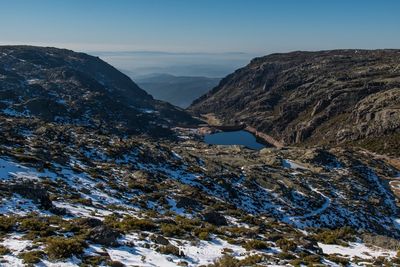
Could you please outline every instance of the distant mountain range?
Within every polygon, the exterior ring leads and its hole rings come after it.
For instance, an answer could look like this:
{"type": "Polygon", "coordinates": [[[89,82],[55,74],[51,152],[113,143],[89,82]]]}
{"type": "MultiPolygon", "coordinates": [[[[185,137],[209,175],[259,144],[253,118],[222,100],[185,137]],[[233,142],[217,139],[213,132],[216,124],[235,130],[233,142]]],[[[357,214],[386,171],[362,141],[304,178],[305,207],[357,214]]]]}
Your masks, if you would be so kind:
{"type": "Polygon", "coordinates": [[[91,52],[90,54],[97,56],[124,72],[136,81],[136,77],[144,75],[150,75],[154,73],[167,73],[176,76],[197,76],[217,78],[224,76],[247,63],[252,58],[256,55],[238,52],[228,53],[177,53],[150,51],[129,51],[121,52],[91,52]]]}
{"type": "Polygon", "coordinates": [[[134,78],[138,85],[155,98],[161,100],[166,101],[174,105],[184,108],[188,107],[192,102],[194,100],[206,93],[219,84],[220,78],[197,77],[191,76],[176,76],[168,74],[151,74],[149,75],[141,76],[134,78]]]}

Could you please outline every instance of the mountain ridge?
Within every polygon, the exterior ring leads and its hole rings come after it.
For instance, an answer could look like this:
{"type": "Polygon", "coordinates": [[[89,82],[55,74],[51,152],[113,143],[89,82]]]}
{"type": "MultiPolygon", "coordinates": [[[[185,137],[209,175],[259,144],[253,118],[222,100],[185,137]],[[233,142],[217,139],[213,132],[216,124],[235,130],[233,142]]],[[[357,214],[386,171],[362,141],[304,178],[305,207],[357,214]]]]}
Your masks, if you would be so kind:
{"type": "Polygon", "coordinates": [[[165,102],[154,100],[154,98],[136,85],[130,78],[97,57],[64,49],[27,46],[0,46],[0,79],[2,101],[0,108],[4,112],[20,116],[36,116],[51,121],[87,124],[97,128],[105,124],[121,132],[127,132],[146,133],[150,134],[163,132],[169,125],[176,124],[195,123],[194,119],[184,111],[165,102]]]}
{"type": "Polygon", "coordinates": [[[399,105],[396,99],[400,98],[400,50],[330,50],[314,52],[297,51],[289,53],[277,53],[254,59],[246,66],[225,77],[218,86],[192,103],[188,110],[197,115],[212,113],[224,123],[244,123],[287,144],[332,145],[343,143],[361,143],[370,138],[375,138],[381,151],[391,146],[378,140],[381,135],[388,135],[396,143],[399,130],[399,105]]]}

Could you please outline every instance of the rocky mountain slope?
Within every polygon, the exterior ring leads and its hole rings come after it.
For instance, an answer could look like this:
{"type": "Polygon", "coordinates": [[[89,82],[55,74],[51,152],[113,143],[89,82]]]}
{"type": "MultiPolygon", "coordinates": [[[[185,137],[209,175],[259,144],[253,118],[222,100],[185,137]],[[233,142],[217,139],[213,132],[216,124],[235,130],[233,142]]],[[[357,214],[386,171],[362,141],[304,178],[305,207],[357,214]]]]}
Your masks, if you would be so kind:
{"type": "Polygon", "coordinates": [[[212,113],[224,123],[232,124],[242,122],[286,144],[333,144],[355,142],[374,150],[398,154],[399,150],[393,150],[400,142],[400,50],[333,50],[317,52],[295,52],[283,54],[274,54],[252,60],[248,65],[224,78],[220,84],[208,93],[195,101],[189,109],[196,114],[212,113]]]}
{"type": "Polygon", "coordinates": [[[155,100],[122,73],[98,58],[84,54],[55,48],[44,48],[25,46],[1,46],[0,51],[0,111],[5,114],[30,117],[34,116],[49,121],[91,126],[97,128],[112,129],[126,133],[140,133],[163,134],[170,125],[193,123],[193,119],[185,112],[167,103],[155,100]]]}
{"type": "Polygon", "coordinates": [[[0,141],[0,211],[0,253],[4,254],[1,260],[3,266],[24,266],[29,263],[36,263],[40,266],[245,266],[257,263],[261,266],[278,265],[320,264],[334,266],[350,262],[357,266],[358,262],[381,264],[398,262],[396,252],[400,247],[399,211],[395,194],[398,188],[399,170],[381,158],[365,151],[340,149],[305,149],[301,148],[252,150],[239,147],[210,146],[182,134],[181,142],[161,141],[133,135],[124,137],[100,132],[87,127],[46,123],[40,119],[0,115],[2,134],[0,141]]]}
{"type": "MultiPolygon", "coordinates": [[[[7,106],[0,112],[0,266],[365,266],[367,263],[379,266],[400,264],[400,219],[397,196],[400,194],[400,166],[388,158],[357,148],[267,148],[257,152],[240,146],[209,146],[198,138],[200,129],[168,128],[178,137],[174,139],[158,138],[150,131],[159,130],[146,125],[140,135],[113,131],[119,120],[109,121],[109,113],[98,112],[98,102],[85,102],[86,95],[76,95],[70,105],[67,98],[75,83],[63,79],[41,81],[42,89],[32,88],[25,83],[15,87],[15,92],[6,86],[4,91],[22,94],[24,102],[18,97],[5,97],[7,106]],[[89,111],[79,116],[67,110],[62,120],[43,115],[25,103],[34,91],[55,103],[67,101],[69,109],[74,102],[91,104],[81,108],[89,111]],[[105,121],[101,128],[81,122],[92,117],[105,121]],[[17,108],[24,103],[25,113],[17,108]],[[56,93],[46,94],[46,88],[56,93]]],[[[151,113],[149,124],[161,123],[163,127],[171,127],[176,122],[163,116],[163,110],[151,113]]],[[[96,95],[97,90],[105,96],[109,96],[111,103],[120,97],[116,87],[113,94],[102,91],[108,87],[93,87],[85,91],[96,95]]],[[[163,102],[153,102],[155,100],[138,90],[136,96],[145,99],[153,109],[163,102]]],[[[48,73],[41,68],[19,65],[19,73],[26,73],[25,68],[48,73]]],[[[94,79],[94,84],[113,79],[108,76],[94,79]]],[[[17,64],[21,56],[9,60],[7,64],[17,64]]],[[[61,52],[41,47],[39,51],[61,52]]],[[[10,76],[0,76],[17,84],[10,76]]],[[[119,100],[121,107],[130,100],[119,100]]],[[[83,90],[78,82],[74,90],[83,90]]],[[[36,49],[30,48],[30,54],[36,54],[36,49]]],[[[41,76],[29,76],[29,79],[39,79],[41,76]]],[[[122,113],[120,119],[123,123],[125,119],[122,113]]],[[[17,80],[24,81],[20,74],[17,80]]]]}
{"type": "Polygon", "coordinates": [[[192,102],[194,100],[206,93],[217,85],[221,79],[217,78],[201,77],[193,76],[177,76],[166,74],[153,74],[140,77],[136,77],[135,80],[140,86],[155,98],[165,101],[182,108],[188,107],[192,102]]]}

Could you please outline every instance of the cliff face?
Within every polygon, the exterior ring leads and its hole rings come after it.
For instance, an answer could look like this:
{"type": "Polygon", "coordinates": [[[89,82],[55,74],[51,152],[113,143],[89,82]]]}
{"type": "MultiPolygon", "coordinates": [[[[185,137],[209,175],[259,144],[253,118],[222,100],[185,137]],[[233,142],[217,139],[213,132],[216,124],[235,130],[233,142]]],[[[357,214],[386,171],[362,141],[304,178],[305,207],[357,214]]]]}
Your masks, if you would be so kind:
{"type": "Polygon", "coordinates": [[[383,135],[394,136],[400,127],[400,50],[334,50],[317,52],[295,52],[283,54],[274,54],[252,60],[247,66],[234,72],[223,79],[219,85],[205,95],[193,102],[189,110],[196,114],[214,113],[217,118],[226,123],[243,122],[288,144],[299,143],[312,143],[317,144],[340,143],[378,137],[383,135]]]}

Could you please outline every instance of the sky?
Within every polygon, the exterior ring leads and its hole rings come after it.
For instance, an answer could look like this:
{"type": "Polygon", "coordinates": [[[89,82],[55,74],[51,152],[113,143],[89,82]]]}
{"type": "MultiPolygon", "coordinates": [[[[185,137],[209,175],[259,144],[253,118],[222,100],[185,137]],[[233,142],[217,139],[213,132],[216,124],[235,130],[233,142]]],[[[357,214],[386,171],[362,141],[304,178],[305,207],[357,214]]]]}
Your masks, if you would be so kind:
{"type": "Polygon", "coordinates": [[[162,72],[179,75],[194,74],[212,76],[222,76],[243,65],[255,56],[260,56],[276,52],[285,52],[297,50],[319,50],[345,48],[375,49],[380,48],[400,48],[400,0],[204,0],[0,0],[0,44],[26,44],[67,48],[97,55],[124,71],[138,75],[154,72],[162,72]]]}
{"type": "Polygon", "coordinates": [[[264,53],[294,50],[316,50],[338,48],[400,48],[400,1],[391,0],[268,0],[48,0],[0,0],[0,44],[33,44],[59,46],[84,51],[153,51],[218,53],[225,52],[264,53]]]}

